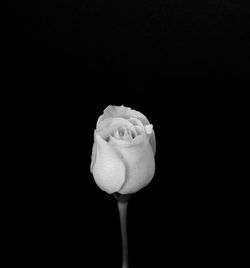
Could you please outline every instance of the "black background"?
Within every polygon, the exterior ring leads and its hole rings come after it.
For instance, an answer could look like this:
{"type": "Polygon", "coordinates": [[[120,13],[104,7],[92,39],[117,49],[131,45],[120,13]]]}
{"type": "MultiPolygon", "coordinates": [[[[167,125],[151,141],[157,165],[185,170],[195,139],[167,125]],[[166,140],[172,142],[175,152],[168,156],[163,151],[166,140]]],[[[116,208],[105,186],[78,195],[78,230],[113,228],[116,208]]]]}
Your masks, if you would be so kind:
{"type": "Polygon", "coordinates": [[[1,63],[2,88],[11,94],[10,104],[5,112],[5,116],[13,112],[16,120],[13,133],[14,146],[10,160],[17,160],[14,169],[18,175],[9,177],[11,186],[10,191],[14,197],[8,199],[14,205],[11,214],[16,219],[11,222],[13,237],[9,245],[18,251],[9,260],[26,266],[53,265],[76,267],[121,267],[121,247],[118,210],[114,198],[98,188],[90,172],[90,160],[96,121],[106,106],[122,104],[144,113],[154,126],[157,144],[155,177],[149,186],[136,193],[129,203],[128,224],[130,267],[178,267],[183,264],[198,267],[219,263],[240,261],[235,241],[239,234],[233,227],[241,216],[235,204],[241,191],[236,184],[242,179],[246,179],[242,167],[246,164],[244,160],[249,98],[249,84],[250,12],[246,3],[242,1],[90,1],[35,1],[31,4],[13,1],[1,10],[3,20],[2,24],[1,63]],[[17,103],[12,102],[17,97],[17,103]]]}

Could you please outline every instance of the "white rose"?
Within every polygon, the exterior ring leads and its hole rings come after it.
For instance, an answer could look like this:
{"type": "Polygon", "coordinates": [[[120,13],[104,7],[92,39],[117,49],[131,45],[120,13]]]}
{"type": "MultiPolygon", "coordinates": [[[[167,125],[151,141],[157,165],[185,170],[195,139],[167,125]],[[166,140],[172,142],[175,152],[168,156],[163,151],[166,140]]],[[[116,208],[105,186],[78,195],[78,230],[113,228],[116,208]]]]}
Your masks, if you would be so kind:
{"type": "Polygon", "coordinates": [[[94,133],[94,143],[92,153],[91,171],[98,186],[103,190],[109,193],[119,192],[121,194],[128,194],[136,192],[147,185],[153,178],[155,170],[155,161],[154,157],[156,148],[155,137],[153,126],[142,113],[123,106],[109,106],[105,109],[103,114],[99,118],[96,125],[96,129],[94,133]]]}

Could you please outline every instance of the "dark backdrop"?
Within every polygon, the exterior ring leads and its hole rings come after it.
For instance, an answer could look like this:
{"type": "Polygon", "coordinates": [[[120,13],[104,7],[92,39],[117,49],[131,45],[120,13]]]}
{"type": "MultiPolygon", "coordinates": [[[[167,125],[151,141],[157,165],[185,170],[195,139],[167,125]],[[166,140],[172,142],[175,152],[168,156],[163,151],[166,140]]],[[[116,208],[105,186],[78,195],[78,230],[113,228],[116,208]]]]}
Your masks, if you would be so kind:
{"type": "Polygon", "coordinates": [[[246,163],[243,156],[246,152],[244,140],[248,122],[247,116],[249,101],[249,19],[250,11],[244,1],[102,1],[65,1],[35,1],[31,4],[13,1],[1,10],[3,20],[2,24],[1,65],[2,88],[11,94],[10,103],[5,115],[11,112],[20,124],[10,123],[15,143],[10,160],[15,159],[17,163],[12,169],[19,175],[10,178],[12,202],[14,219],[11,223],[13,238],[11,245],[20,253],[11,256],[10,261],[33,267],[46,265],[76,267],[121,267],[121,245],[118,213],[115,199],[97,187],[90,171],[91,152],[96,121],[106,106],[122,104],[144,113],[154,126],[157,144],[155,177],[150,185],[134,195],[129,204],[128,219],[129,250],[131,267],[176,267],[187,265],[197,268],[218,263],[240,261],[235,242],[239,233],[234,233],[233,225],[241,216],[235,205],[241,190],[235,182],[246,177],[241,170],[246,163]]]}

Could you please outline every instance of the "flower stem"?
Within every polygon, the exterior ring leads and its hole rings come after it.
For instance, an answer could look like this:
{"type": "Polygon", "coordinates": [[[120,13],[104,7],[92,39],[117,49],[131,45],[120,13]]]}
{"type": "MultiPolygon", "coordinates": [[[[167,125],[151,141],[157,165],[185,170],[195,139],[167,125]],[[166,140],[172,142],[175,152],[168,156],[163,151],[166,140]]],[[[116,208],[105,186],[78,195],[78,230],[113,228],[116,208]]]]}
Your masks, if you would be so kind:
{"type": "Polygon", "coordinates": [[[128,249],[127,230],[127,209],[128,201],[118,201],[118,205],[120,218],[121,231],[122,245],[123,259],[122,268],[128,268],[128,249]]]}

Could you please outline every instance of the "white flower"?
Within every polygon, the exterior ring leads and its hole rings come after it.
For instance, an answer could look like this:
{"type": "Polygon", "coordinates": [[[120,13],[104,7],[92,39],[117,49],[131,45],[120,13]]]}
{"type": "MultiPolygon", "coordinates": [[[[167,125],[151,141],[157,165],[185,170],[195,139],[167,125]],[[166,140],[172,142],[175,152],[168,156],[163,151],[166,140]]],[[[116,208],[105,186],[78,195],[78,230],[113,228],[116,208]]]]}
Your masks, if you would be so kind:
{"type": "Polygon", "coordinates": [[[99,117],[94,134],[94,143],[92,153],[91,171],[98,186],[103,190],[110,193],[118,192],[122,194],[127,194],[136,192],[147,185],[153,178],[155,170],[155,161],[154,157],[156,148],[155,137],[153,126],[142,113],[123,106],[109,106],[105,109],[103,114],[99,117]]]}

